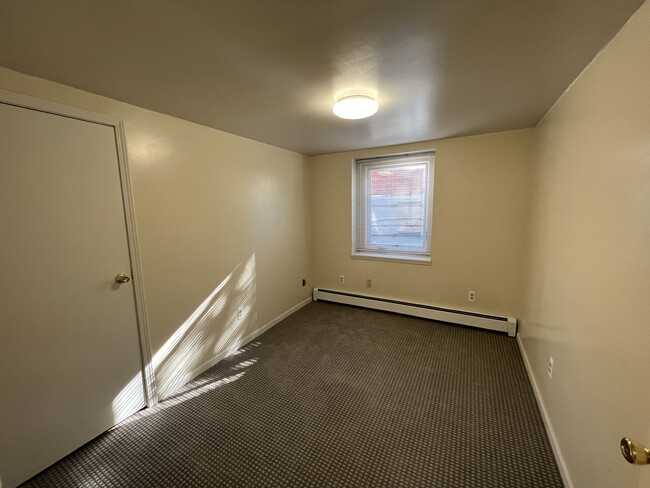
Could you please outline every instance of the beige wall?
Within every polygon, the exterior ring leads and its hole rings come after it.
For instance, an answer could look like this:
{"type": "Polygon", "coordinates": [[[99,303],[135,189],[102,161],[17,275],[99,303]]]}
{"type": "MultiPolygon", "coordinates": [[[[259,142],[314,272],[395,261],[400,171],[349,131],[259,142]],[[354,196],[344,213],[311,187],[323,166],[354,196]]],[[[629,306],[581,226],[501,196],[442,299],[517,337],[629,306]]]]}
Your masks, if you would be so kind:
{"type": "Polygon", "coordinates": [[[308,287],[302,288],[301,278],[308,278],[308,202],[306,190],[306,161],[302,155],[67,87],[0,68],[0,88],[116,116],[124,120],[138,227],[151,337],[159,388],[163,396],[167,396],[220,353],[236,345],[238,340],[271,321],[310,296],[308,287]],[[243,321],[236,320],[239,307],[243,313],[243,321]]]}
{"type": "Polygon", "coordinates": [[[650,445],[650,389],[648,385],[650,332],[650,4],[645,4],[556,104],[536,129],[531,224],[531,246],[528,261],[526,304],[520,333],[574,487],[650,487],[650,468],[630,466],[621,457],[617,444],[624,434],[650,445]],[[546,370],[549,355],[555,359],[553,379],[549,379],[546,370]]]}
{"type": "Polygon", "coordinates": [[[532,129],[522,130],[319,156],[310,158],[313,233],[314,284],[323,288],[359,292],[423,303],[518,316],[520,312],[526,205],[530,148],[532,129]],[[436,150],[432,250],[431,266],[351,259],[351,180],[353,159],[375,155],[398,153],[432,148],[436,150]],[[467,302],[467,290],[476,290],[476,303],[467,302]],[[365,288],[366,277],[373,280],[373,288],[365,288]],[[339,285],[338,279],[342,273],[345,277],[345,285],[339,285]]]}
{"type": "Polygon", "coordinates": [[[312,285],[515,316],[521,319],[520,336],[573,487],[650,487],[650,469],[626,465],[617,448],[620,437],[628,435],[650,444],[649,393],[647,385],[650,303],[650,83],[650,5],[645,5],[549,112],[538,128],[305,158],[297,154],[0,68],[0,87],[117,116],[125,121],[154,354],[164,395],[169,393],[217,354],[308,297],[312,285]],[[432,266],[351,259],[351,159],[421,149],[436,149],[432,266]],[[545,374],[549,355],[556,361],[552,380],[545,374]],[[238,326],[235,315],[239,306],[244,309],[243,327],[238,326]],[[469,289],[478,292],[475,304],[465,300],[469,289]],[[300,286],[301,277],[311,280],[307,289],[300,286]],[[373,279],[373,289],[365,288],[365,278],[373,279]],[[340,273],[347,277],[344,285],[337,284],[340,273]]]}

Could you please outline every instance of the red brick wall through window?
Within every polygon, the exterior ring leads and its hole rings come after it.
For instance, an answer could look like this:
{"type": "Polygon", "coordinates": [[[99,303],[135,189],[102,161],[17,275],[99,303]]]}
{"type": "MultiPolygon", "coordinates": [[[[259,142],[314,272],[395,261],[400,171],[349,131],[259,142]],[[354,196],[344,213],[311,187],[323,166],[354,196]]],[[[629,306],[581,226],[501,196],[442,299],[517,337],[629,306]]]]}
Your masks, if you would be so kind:
{"type": "Polygon", "coordinates": [[[384,170],[378,169],[371,171],[371,196],[385,196],[389,195],[396,196],[417,196],[422,195],[423,189],[424,167],[384,170]]]}

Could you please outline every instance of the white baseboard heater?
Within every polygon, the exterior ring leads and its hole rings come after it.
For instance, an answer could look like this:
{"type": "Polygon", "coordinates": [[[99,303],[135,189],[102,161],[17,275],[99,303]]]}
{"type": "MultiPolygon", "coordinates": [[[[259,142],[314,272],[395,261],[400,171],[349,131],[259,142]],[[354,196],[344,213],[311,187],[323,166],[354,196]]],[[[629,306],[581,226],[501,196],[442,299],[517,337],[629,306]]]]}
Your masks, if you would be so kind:
{"type": "Polygon", "coordinates": [[[507,333],[511,337],[515,337],[517,330],[517,318],[440,307],[396,300],[325,289],[313,288],[313,300],[340,303],[418,317],[433,320],[475,327],[507,333]]]}

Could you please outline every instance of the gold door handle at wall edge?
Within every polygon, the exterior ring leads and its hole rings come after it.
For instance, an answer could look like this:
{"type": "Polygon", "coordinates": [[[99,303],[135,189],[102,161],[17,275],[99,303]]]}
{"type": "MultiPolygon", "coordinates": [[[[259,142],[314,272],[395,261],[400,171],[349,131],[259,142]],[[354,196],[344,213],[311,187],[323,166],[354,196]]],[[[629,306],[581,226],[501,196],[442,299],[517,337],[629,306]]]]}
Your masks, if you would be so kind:
{"type": "Polygon", "coordinates": [[[620,446],[623,457],[631,464],[650,464],[650,450],[641,444],[624,436],[621,440],[620,446]]]}
{"type": "Polygon", "coordinates": [[[130,276],[124,273],[120,273],[115,276],[115,282],[120,283],[127,283],[131,280],[130,276]]]}

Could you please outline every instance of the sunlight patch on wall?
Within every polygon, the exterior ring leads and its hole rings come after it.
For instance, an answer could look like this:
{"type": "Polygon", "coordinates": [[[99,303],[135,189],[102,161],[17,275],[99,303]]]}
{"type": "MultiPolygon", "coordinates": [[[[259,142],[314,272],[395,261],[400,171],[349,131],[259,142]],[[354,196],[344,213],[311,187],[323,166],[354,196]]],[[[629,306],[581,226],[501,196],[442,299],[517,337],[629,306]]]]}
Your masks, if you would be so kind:
{"type": "Polygon", "coordinates": [[[153,363],[158,391],[161,398],[166,398],[217,360],[236,351],[240,346],[241,339],[254,330],[257,322],[256,301],[256,261],[255,254],[242,261],[206,298],[160,349],[154,354],[153,363]]]}
{"type": "MultiPolygon", "coordinates": [[[[226,278],[213,290],[155,354],[152,361],[155,372],[158,391],[161,399],[170,397],[189,381],[223,357],[235,355],[248,349],[251,344],[241,349],[241,340],[257,327],[256,294],[256,263],[254,254],[247,259],[240,262],[226,278]]],[[[140,371],[123,389],[112,402],[112,409],[115,423],[123,421],[130,413],[143,407],[143,387],[142,376],[140,371]]],[[[239,371],[254,364],[257,359],[252,359],[239,364],[234,369],[239,371]]]]}

